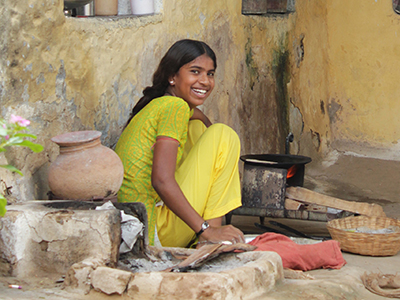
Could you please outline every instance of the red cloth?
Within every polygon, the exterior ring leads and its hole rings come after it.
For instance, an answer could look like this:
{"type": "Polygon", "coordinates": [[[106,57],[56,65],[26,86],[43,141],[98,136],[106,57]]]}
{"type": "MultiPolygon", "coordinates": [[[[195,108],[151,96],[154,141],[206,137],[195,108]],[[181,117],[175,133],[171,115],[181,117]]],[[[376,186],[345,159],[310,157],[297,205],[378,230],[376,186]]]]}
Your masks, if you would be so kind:
{"type": "Polygon", "coordinates": [[[296,243],[286,236],[279,234],[268,232],[258,236],[247,244],[249,244],[259,247],[254,251],[271,251],[276,252],[281,256],[284,269],[285,268],[307,271],[315,269],[324,268],[339,269],[346,264],[340,249],[339,242],[334,240],[330,240],[312,244],[301,245],[296,243]]]}

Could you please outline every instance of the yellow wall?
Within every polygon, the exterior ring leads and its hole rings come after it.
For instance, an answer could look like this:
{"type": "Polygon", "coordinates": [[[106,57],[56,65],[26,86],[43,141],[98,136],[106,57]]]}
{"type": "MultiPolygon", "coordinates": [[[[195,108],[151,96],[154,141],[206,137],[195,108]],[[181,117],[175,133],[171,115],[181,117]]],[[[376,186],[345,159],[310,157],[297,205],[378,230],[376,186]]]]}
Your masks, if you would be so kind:
{"type": "Polygon", "coordinates": [[[400,116],[400,91],[397,80],[400,76],[400,38],[400,16],[393,11],[391,0],[373,0],[357,1],[351,0],[330,0],[326,1],[307,1],[303,3],[297,2],[296,24],[294,38],[304,34],[304,59],[298,68],[293,68],[291,85],[293,101],[300,109],[304,122],[303,143],[302,152],[322,156],[331,150],[353,151],[359,154],[386,159],[399,159],[398,151],[400,116]],[[314,148],[310,147],[313,140],[314,148]]]}

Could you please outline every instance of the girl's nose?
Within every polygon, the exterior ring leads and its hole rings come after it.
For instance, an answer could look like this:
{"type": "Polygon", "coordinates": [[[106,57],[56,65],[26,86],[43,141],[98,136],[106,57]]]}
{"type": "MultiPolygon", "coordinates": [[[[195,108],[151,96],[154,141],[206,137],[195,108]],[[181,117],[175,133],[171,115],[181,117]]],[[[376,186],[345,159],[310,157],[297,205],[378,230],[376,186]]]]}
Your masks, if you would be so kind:
{"type": "Polygon", "coordinates": [[[207,75],[207,73],[201,73],[199,79],[199,81],[201,84],[208,85],[210,81],[207,75]]]}

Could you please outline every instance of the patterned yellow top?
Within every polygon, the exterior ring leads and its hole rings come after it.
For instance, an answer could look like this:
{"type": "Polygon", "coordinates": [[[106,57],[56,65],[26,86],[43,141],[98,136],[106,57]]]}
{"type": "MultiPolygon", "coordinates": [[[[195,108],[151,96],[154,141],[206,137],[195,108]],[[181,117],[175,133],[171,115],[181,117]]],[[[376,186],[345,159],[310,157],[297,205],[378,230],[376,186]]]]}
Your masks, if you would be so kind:
{"type": "Polygon", "coordinates": [[[154,233],[156,222],[155,204],[161,200],[151,184],[151,176],[153,160],[153,152],[152,148],[155,143],[158,136],[166,136],[177,140],[180,144],[177,157],[177,165],[179,165],[187,138],[188,123],[192,113],[187,103],[181,98],[170,96],[165,96],[154,99],[148,104],[133,118],[120,137],[115,150],[121,159],[124,167],[124,179],[121,187],[118,193],[118,202],[141,202],[145,204],[148,216],[149,236],[150,245],[154,243],[154,233]]]}

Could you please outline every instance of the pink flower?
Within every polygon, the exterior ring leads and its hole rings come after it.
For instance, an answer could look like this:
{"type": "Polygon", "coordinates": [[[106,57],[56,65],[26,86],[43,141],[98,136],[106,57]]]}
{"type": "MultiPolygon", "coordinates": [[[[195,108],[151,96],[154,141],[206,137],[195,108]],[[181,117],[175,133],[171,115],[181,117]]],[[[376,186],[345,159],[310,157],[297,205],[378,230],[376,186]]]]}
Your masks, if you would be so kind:
{"type": "Polygon", "coordinates": [[[6,139],[4,140],[9,140],[10,136],[8,135],[7,134],[4,138],[6,139]]]}
{"type": "Polygon", "coordinates": [[[16,115],[11,114],[10,123],[14,123],[12,124],[18,123],[19,126],[25,127],[29,125],[30,125],[30,121],[23,118],[19,116],[14,116],[16,115]]]}

